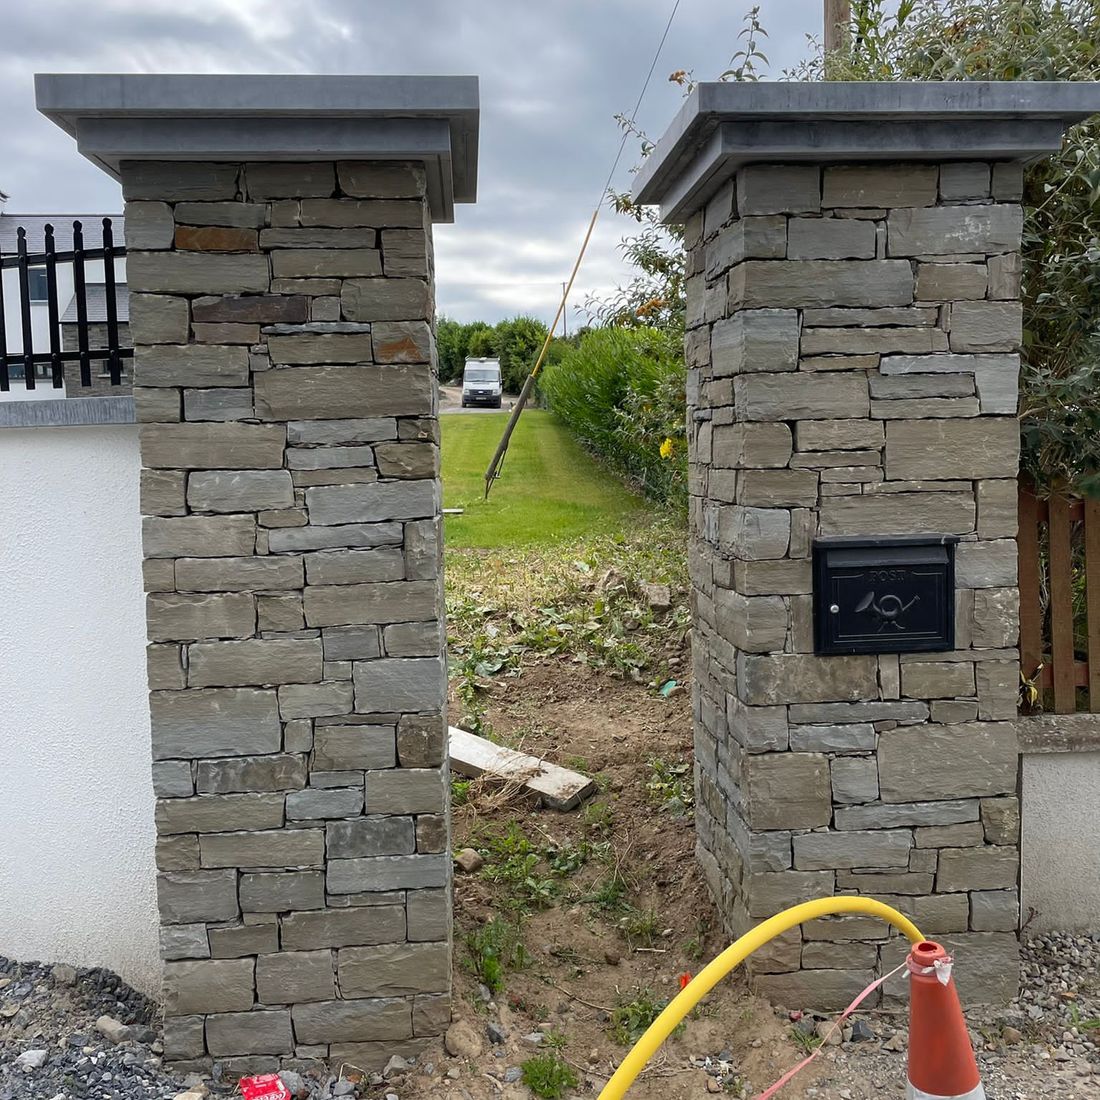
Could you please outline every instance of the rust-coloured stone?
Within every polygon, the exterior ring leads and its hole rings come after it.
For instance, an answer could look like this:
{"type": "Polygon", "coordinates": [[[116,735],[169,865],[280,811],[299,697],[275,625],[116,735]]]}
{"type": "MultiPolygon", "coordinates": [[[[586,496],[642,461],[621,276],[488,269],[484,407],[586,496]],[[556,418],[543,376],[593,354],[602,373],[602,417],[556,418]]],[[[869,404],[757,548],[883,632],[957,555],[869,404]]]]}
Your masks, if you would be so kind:
{"type": "Polygon", "coordinates": [[[177,226],[175,233],[175,245],[177,249],[193,251],[222,252],[259,252],[257,231],[253,229],[226,227],[201,227],[177,226]]]}

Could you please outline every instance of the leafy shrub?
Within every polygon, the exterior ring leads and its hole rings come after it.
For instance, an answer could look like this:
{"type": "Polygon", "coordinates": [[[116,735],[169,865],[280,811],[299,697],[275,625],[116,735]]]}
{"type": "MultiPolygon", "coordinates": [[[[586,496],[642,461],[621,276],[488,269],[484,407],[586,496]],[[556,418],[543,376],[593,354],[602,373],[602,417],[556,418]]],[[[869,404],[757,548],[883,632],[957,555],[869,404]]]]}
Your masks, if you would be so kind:
{"type": "Polygon", "coordinates": [[[529,1059],[522,1063],[522,1081],[537,1096],[546,1100],[556,1100],[564,1095],[565,1090],[577,1087],[578,1078],[568,1063],[556,1051],[549,1051],[529,1059]]]}
{"type": "Polygon", "coordinates": [[[675,334],[650,328],[607,328],[588,331],[576,346],[542,371],[541,390],[551,408],[581,442],[656,499],[680,504],[686,500],[686,383],[680,339],[675,334]]]}

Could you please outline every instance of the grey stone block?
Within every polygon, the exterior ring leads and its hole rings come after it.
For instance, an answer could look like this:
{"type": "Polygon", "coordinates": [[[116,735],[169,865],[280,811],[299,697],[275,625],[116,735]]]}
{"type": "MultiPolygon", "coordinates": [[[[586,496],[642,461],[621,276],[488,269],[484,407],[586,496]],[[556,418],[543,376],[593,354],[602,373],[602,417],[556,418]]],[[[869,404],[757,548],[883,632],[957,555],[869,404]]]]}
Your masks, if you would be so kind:
{"type": "Polygon", "coordinates": [[[214,421],[225,422],[252,418],[254,414],[252,399],[252,391],[250,387],[236,388],[206,389],[188,389],[184,391],[184,419],[188,421],[214,421]]]}
{"type": "Polygon", "coordinates": [[[427,234],[423,230],[406,228],[384,229],[381,233],[384,273],[390,277],[405,277],[428,278],[431,273],[431,259],[429,251],[427,234]]]}
{"type": "Polygon", "coordinates": [[[174,224],[172,210],[167,203],[152,201],[132,201],[127,203],[125,217],[125,242],[127,250],[158,249],[172,248],[174,236],[174,224]]]}
{"type": "Polygon", "coordinates": [[[178,386],[203,387],[236,387],[247,386],[249,380],[248,353],[244,347],[202,344],[168,345],[139,347],[135,359],[135,384],[145,387],[178,386]]]}
{"type": "Polygon", "coordinates": [[[369,550],[336,550],[306,555],[305,562],[307,580],[310,585],[349,584],[401,580],[404,576],[404,556],[402,550],[396,546],[369,550]]]}
{"type": "Polygon", "coordinates": [[[1014,205],[952,206],[917,209],[892,209],[888,218],[888,256],[916,256],[1011,252],[1019,249],[1022,230],[1022,208],[1014,205]]]}
{"type": "Polygon", "coordinates": [[[828,759],[823,755],[803,753],[776,753],[750,756],[742,764],[742,780],[751,828],[755,830],[803,828],[807,829],[829,824],[832,814],[828,759]]]}
{"type": "Polygon", "coordinates": [[[269,831],[235,832],[202,835],[199,839],[202,866],[216,868],[301,868],[323,866],[325,850],[324,833],[319,829],[277,829],[269,831]]]}
{"type": "Polygon", "coordinates": [[[408,938],[412,942],[437,942],[450,940],[452,923],[452,917],[449,891],[440,889],[412,890],[407,893],[408,938]]]}
{"type": "Polygon", "coordinates": [[[446,792],[443,773],[440,769],[419,769],[402,768],[367,772],[365,780],[366,810],[367,814],[405,814],[442,813],[446,805],[446,792]]]}
{"type": "Polygon", "coordinates": [[[188,479],[187,500],[192,511],[229,513],[288,508],[294,505],[294,492],[291,477],[287,470],[210,470],[193,472],[188,479]]]}
{"type": "Polygon", "coordinates": [[[280,553],[334,548],[355,547],[365,548],[383,545],[399,545],[402,541],[402,524],[397,522],[368,524],[351,524],[328,527],[289,528],[270,531],[268,536],[271,553],[280,553]]]}
{"type": "Polygon", "coordinates": [[[200,594],[152,593],[146,597],[147,634],[150,640],[158,642],[241,637],[252,634],[255,629],[255,609],[253,597],[247,593],[204,593],[200,594]]]}
{"type": "Polygon", "coordinates": [[[190,761],[161,761],[152,763],[152,771],[154,792],[159,798],[174,797],[188,797],[194,794],[194,783],[190,761]]]}
{"type": "Polygon", "coordinates": [[[206,1019],[206,1037],[209,1053],[215,1057],[238,1055],[263,1055],[290,1054],[294,1048],[290,1011],[259,1011],[212,1014],[206,1019]]]}
{"type": "Polygon", "coordinates": [[[264,591],[301,588],[304,584],[303,559],[295,557],[225,557],[221,558],[180,558],[175,561],[176,586],[181,592],[264,591]]]}
{"type": "Polygon", "coordinates": [[[372,325],[373,346],[375,361],[381,363],[429,363],[433,361],[434,345],[431,328],[426,321],[379,321],[372,325]]]}
{"type": "Polygon", "coordinates": [[[973,302],[954,302],[950,308],[950,342],[952,351],[964,353],[1002,352],[1018,350],[1022,339],[1022,304],[1018,301],[977,301],[973,302]]]}
{"type": "Polygon", "coordinates": [[[383,627],[383,646],[388,657],[422,657],[433,656],[442,652],[444,646],[443,631],[439,620],[430,622],[393,624],[383,627]]]}
{"type": "Polygon", "coordinates": [[[442,658],[386,658],[355,664],[353,673],[357,710],[362,713],[424,712],[435,713],[442,710],[446,691],[446,672],[442,658]]]}
{"type": "Polygon", "coordinates": [[[332,954],[330,950],[304,951],[292,951],[284,950],[276,954],[259,956],[256,962],[256,979],[257,999],[262,1004],[277,1005],[330,1000],[336,996],[335,977],[332,954]]]}
{"type": "Polygon", "coordinates": [[[757,560],[782,558],[787,554],[790,536],[790,513],[785,509],[766,509],[735,505],[719,509],[717,545],[723,552],[738,559],[757,560]]]}
{"type": "MultiPolygon", "coordinates": [[[[331,228],[307,227],[260,229],[259,242],[261,250],[278,249],[323,249],[371,250],[376,259],[379,255],[377,251],[378,235],[376,229],[359,227],[331,228]]],[[[311,277],[315,275],[338,275],[338,272],[313,269],[305,273],[288,274],[275,265],[276,277],[311,277]]],[[[381,274],[381,268],[373,263],[369,270],[354,270],[355,275],[381,274]]]]}
{"type": "Polygon", "coordinates": [[[145,466],[152,468],[210,470],[282,469],[285,438],[284,426],[231,423],[196,423],[185,424],[146,425],[141,430],[142,459],[145,466]]]}
{"type": "Polygon", "coordinates": [[[363,811],[363,792],[359,789],[337,789],[311,789],[294,792],[288,795],[286,810],[288,820],[321,820],[331,818],[354,817],[363,811]]]}
{"type": "Polygon", "coordinates": [[[983,891],[1015,889],[1019,871],[1019,851],[1013,847],[986,846],[975,848],[945,848],[940,851],[939,868],[936,881],[936,891],[946,893],[972,890],[983,891]]]}
{"type": "Polygon", "coordinates": [[[451,1009],[449,996],[441,994],[422,994],[413,998],[413,1020],[414,1036],[433,1036],[445,1032],[451,1020],[451,1009]]]}
{"type": "Polygon", "coordinates": [[[433,855],[392,856],[329,860],[327,871],[327,890],[333,894],[352,894],[366,891],[409,890],[444,886],[448,884],[449,856],[433,855]]]}
{"type": "Polygon", "coordinates": [[[431,479],[416,482],[320,487],[308,490],[306,496],[311,519],[314,524],[326,525],[379,522],[433,517],[438,510],[437,487],[431,479]]]}
{"type": "MultiPolygon", "coordinates": [[[[130,320],[130,334],[135,343],[140,345],[159,344],[186,344],[189,336],[190,311],[188,301],[183,298],[133,292],[129,298],[130,320]]],[[[185,385],[185,379],[181,378],[176,384],[185,385]]]]}
{"type": "Polygon", "coordinates": [[[756,872],[745,876],[745,893],[750,917],[766,918],[785,908],[823,896],[832,895],[835,887],[835,873],[831,871],[802,872],[796,871],[756,872]]]}
{"type": "Polygon", "coordinates": [[[864,803],[874,801],[878,796],[878,780],[877,763],[873,757],[838,757],[830,761],[830,767],[833,801],[839,804],[864,803]]]}
{"type": "Polygon", "coordinates": [[[201,297],[194,300],[192,310],[196,322],[212,323],[256,324],[297,323],[305,322],[308,318],[310,299],[302,294],[276,294],[261,294],[213,296],[201,297]]]}
{"type": "Polygon", "coordinates": [[[989,198],[990,193],[990,164],[981,162],[948,162],[940,166],[940,197],[942,201],[989,198]]]}
{"type": "Polygon", "coordinates": [[[843,725],[804,725],[792,727],[790,734],[790,746],[793,751],[818,752],[847,752],[873,750],[876,744],[876,736],[874,726],[868,723],[843,725]]]}
{"type": "Polygon", "coordinates": [[[155,863],[159,871],[182,871],[197,870],[199,866],[199,853],[197,836],[193,834],[176,836],[158,837],[155,844],[155,863]]]}
{"type": "Polygon", "coordinates": [[[713,326],[711,338],[711,369],[717,377],[749,372],[795,371],[798,365],[799,345],[799,323],[797,309],[753,309],[739,311],[730,317],[719,321],[713,326]]]}
{"type": "Polygon", "coordinates": [[[257,413],[264,419],[293,421],[430,415],[433,410],[434,380],[430,370],[423,365],[321,365],[262,371],[254,379],[257,413]]]}
{"type": "Polygon", "coordinates": [[[875,227],[872,222],[846,218],[797,218],[790,218],[788,226],[788,242],[787,255],[789,259],[875,259],[875,227]]]}
{"type": "Polygon", "coordinates": [[[405,581],[354,585],[308,586],[304,592],[306,622],[311,627],[323,627],[380,624],[435,618],[439,612],[440,596],[437,584],[433,581],[405,581]]]}
{"type": "Polygon", "coordinates": [[[342,312],[344,317],[352,321],[383,321],[428,320],[432,313],[432,296],[426,280],[406,278],[351,278],[344,282],[341,292],[342,312]]]}
{"type": "Polygon", "coordinates": [[[404,443],[383,443],[375,446],[374,451],[380,475],[384,477],[393,477],[411,480],[434,477],[439,473],[439,450],[435,445],[428,443],[404,443]]]}
{"type": "Polygon", "coordinates": [[[879,753],[880,785],[884,801],[897,803],[919,799],[954,799],[1013,793],[1016,788],[1018,757],[1015,729],[1012,723],[977,722],[948,726],[924,726],[919,739],[912,738],[911,731],[901,728],[880,734],[879,753]]]}
{"type": "Polygon", "coordinates": [[[153,753],[154,759],[233,756],[241,754],[278,752],[280,747],[281,732],[275,692],[255,689],[215,689],[178,692],[152,692],[150,696],[153,753]]]}
{"type": "Polygon", "coordinates": [[[252,1008],[254,997],[253,977],[254,964],[252,959],[233,960],[191,960],[165,963],[163,988],[164,1008],[167,1016],[246,1011],[252,1008]]]}
{"type": "Polygon", "coordinates": [[[760,423],[719,425],[714,427],[712,444],[713,466],[720,468],[779,468],[787,466],[792,454],[792,437],[790,427],[784,423],[760,423]]]}
{"type": "Polygon", "coordinates": [[[244,913],[286,912],[325,908],[324,873],[320,871],[298,871],[277,873],[245,873],[240,876],[239,892],[241,908],[244,913]]]}
{"type": "Polygon", "coordinates": [[[178,224],[193,226],[211,226],[237,228],[260,228],[265,224],[267,212],[266,205],[240,202],[185,202],[176,202],[174,209],[175,220],[178,224]]]}
{"type": "Polygon", "coordinates": [[[168,925],[182,924],[190,925],[196,922],[232,920],[238,915],[236,873],[232,871],[197,870],[193,871],[179,870],[159,874],[157,878],[158,907],[162,923],[168,925]]]}
{"type": "Polygon", "coordinates": [[[802,333],[801,352],[802,357],[828,355],[912,353],[921,354],[947,350],[948,339],[941,330],[927,326],[916,327],[848,328],[839,327],[819,328],[805,328],[802,333]]]}
{"type": "Polygon", "coordinates": [[[198,295],[233,294],[268,291],[270,282],[268,257],[262,255],[132,251],[127,255],[127,274],[129,285],[137,292],[198,295]]]}
{"type": "Polygon", "coordinates": [[[162,800],[157,802],[155,814],[159,834],[223,832],[238,829],[244,830],[278,828],[283,824],[283,795],[272,793],[247,793],[243,794],[207,795],[193,798],[162,800]]]}
{"type": "Polygon", "coordinates": [[[715,593],[715,610],[718,629],[723,638],[733,643],[739,649],[752,652],[766,652],[783,648],[787,630],[787,610],[783,600],[778,597],[745,597],[734,591],[719,589],[715,593]]]}
{"type": "MultiPolygon", "coordinates": [[[[396,747],[395,730],[392,725],[331,725],[317,728],[314,742],[313,767],[318,770],[360,770],[390,768],[396,766],[396,747]]],[[[355,853],[360,854],[381,854],[377,853],[355,853]]]]}
{"type": "Polygon", "coordinates": [[[251,200],[258,201],[284,198],[329,197],[336,191],[335,168],[332,162],[323,161],[307,163],[295,162],[250,163],[245,166],[243,184],[251,200]]]}
{"type": "Polygon", "coordinates": [[[345,446],[334,447],[317,447],[306,449],[293,449],[288,452],[287,463],[291,470],[333,470],[349,468],[367,468],[375,466],[375,455],[374,448],[367,446],[345,446]]]}
{"type": "Polygon", "coordinates": [[[740,215],[792,213],[813,213],[821,209],[821,170],[816,166],[784,165],[751,165],[739,169],[736,179],[736,208],[740,215]]]}
{"type": "Polygon", "coordinates": [[[403,998],[371,998],[367,999],[353,999],[297,1005],[291,1009],[296,1037],[299,1043],[328,1043],[344,1041],[374,1041],[403,1039],[412,1034],[411,1013],[411,1002],[403,998]]]}
{"type": "Polygon", "coordinates": [[[909,306],[914,300],[914,278],[909,262],[900,260],[830,261],[767,261],[747,260],[729,271],[729,303],[732,308],[817,308],[838,306],[871,307],[909,306]]]}
{"type": "Polygon", "coordinates": [[[987,271],[984,264],[976,263],[919,263],[917,269],[916,295],[917,301],[933,301],[956,302],[964,300],[985,298],[987,288],[987,271]]]}
{"type": "Polygon", "coordinates": [[[259,924],[244,924],[233,927],[211,928],[208,933],[213,958],[237,958],[277,951],[279,946],[279,934],[278,925],[273,918],[272,922],[259,924]]]}
{"type": "Polygon", "coordinates": [[[324,651],[326,661],[340,661],[372,659],[381,655],[380,627],[374,625],[361,627],[350,626],[325,628],[322,632],[324,651]]]}
{"type": "Polygon", "coordinates": [[[742,375],[734,379],[735,413],[740,421],[781,421],[865,417],[869,410],[868,377],[862,372],[811,373],[794,372],[789,374],[742,375]]]}
{"type": "Polygon", "coordinates": [[[970,893],[970,927],[975,931],[1007,931],[1014,932],[1019,926],[1019,902],[1017,889],[1011,889],[987,891],[974,891],[970,893]]]}
{"type": "Polygon", "coordinates": [[[911,831],[902,829],[864,832],[811,832],[794,836],[793,841],[794,867],[799,870],[820,870],[832,868],[907,868],[913,840],[911,831]]]}
{"type": "Polygon", "coordinates": [[[894,165],[826,166],[824,170],[822,205],[827,208],[882,208],[935,206],[937,199],[938,169],[933,165],[898,164],[894,165]]]}
{"type": "Polygon", "coordinates": [[[405,715],[399,720],[397,740],[398,758],[402,768],[417,768],[440,767],[443,763],[446,754],[447,738],[447,725],[444,716],[405,715]]]}
{"type": "Polygon", "coordinates": [[[390,905],[386,906],[356,907],[340,910],[329,909],[321,911],[288,914],[281,919],[282,947],[292,950],[372,945],[403,942],[407,931],[404,906],[390,905]]]}
{"type": "MultiPolygon", "coordinates": [[[[369,333],[310,333],[298,335],[270,335],[267,341],[272,362],[278,365],[322,364],[326,363],[339,364],[371,363],[373,358],[372,339],[369,333]]],[[[329,255],[344,256],[346,253],[319,253],[319,255],[329,255]]]]}
{"type": "Polygon", "coordinates": [[[793,654],[739,655],[737,673],[739,694],[743,701],[755,705],[781,705],[785,703],[810,703],[837,700],[859,700],[877,695],[877,665],[875,659],[861,656],[821,658],[811,655],[793,654]]]}
{"type": "Polygon", "coordinates": [[[750,216],[737,219],[732,225],[722,230],[705,245],[704,260],[707,279],[715,279],[731,266],[747,258],[759,258],[780,259],[786,255],[787,235],[787,219],[782,216],[750,216]]]}
{"type": "Polygon", "coordinates": [[[304,757],[290,755],[274,754],[269,756],[244,757],[215,761],[200,761],[197,766],[196,783],[198,793],[236,793],[240,792],[294,790],[304,788],[307,780],[307,769],[304,757]]]}
{"type": "Polygon", "coordinates": [[[146,558],[202,557],[213,558],[252,554],[255,548],[256,524],[252,516],[182,516],[178,517],[145,517],[142,522],[143,550],[146,558]]]}
{"type": "Polygon", "coordinates": [[[281,686],[278,691],[280,717],[284,720],[342,715],[351,713],[353,706],[353,687],[350,681],[326,681],[318,684],[288,685],[281,686]]]}
{"type": "Polygon", "coordinates": [[[901,668],[901,691],[904,696],[921,699],[952,698],[958,696],[973,696],[975,692],[974,666],[965,662],[922,662],[916,663],[903,662],[901,668]]]}
{"type": "MultiPolygon", "coordinates": [[[[881,423],[859,419],[836,419],[832,420],[802,420],[796,425],[795,434],[799,451],[858,450],[880,448],[884,439],[884,430],[881,423]]],[[[872,385],[877,380],[872,376],[872,385]]]]}
{"type": "Polygon", "coordinates": [[[997,845],[1015,845],[1019,843],[1020,831],[1020,808],[1019,801],[1015,796],[983,799],[981,805],[981,818],[986,842],[997,845]]]}
{"type": "Polygon", "coordinates": [[[165,1018],[163,1030],[164,1057],[174,1060],[194,1058],[199,1058],[205,1053],[204,1034],[204,1018],[200,1016],[180,1016],[165,1018]]]}
{"type": "Polygon", "coordinates": [[[385,997],[449,991],[450,982],[450,953],[448,944],[423,943],[344,948],[338,951],[338,970],[340,987],[345,996],[385,997]]]}
{"type": "Polygon", "coordinates": [[[199,643],[191,646],[189,652],[189,682],[192,687],[224,687],[319,682],[322,677],[322,647],[320,638],[270,638],[228,642],[199,643]]]}
{"type": "Polygon", "coordinates": [[[945,826],[977,820],[978,806],[976,799],[952,799],[939,801],[860,805],[837,808],[835,822],[836,828],[842,830],[866,830],[921,826],[945,826]]]}
{"type": "Polygon", "coordinates": [[[123,193],[128,204],[134,200],[159,199],[175,202],[182,199],[199,200],[221,200],[237,198],[239,165],[227,163],[164,161],[137,161],[128,163],[124,176],[123,193]]]}
{"type": "Polygon", "coordinates": [[[975,389],[974,381],[971,375],[942,373],[938,374],[917,374],[894,376],[871,375],[869,379],[873,410],[881,411],[882,407],[879,403],[883,401],[904,401],[967,397],[973,396],[975,389]]]}
{"type": "Polygon", "coordinates": [[[1022,261],[1019,253],[1009,253],[990,257],[987,263],[988,275],[988,295],[990,299],[1001,300],[1019,298],[1021,290],[1022,261]]]}
{"type": "Polygon", "coordinates": [[[819,534],[824,535],[876,534],[886,529],[895,534],[965,534],[973,532],[975,524],[975,505],[972,492],[900,492],[849,497],[833,497],[823,500],[819,514],[819,534]]]}
{"type": "Polygon", "coordinates": [[[287,425],[288,439],[291,444],[319,444],[324,445],[347,444],[367,444],[397,438],[397,421],[391,417],[375,417],[374,418],[343,420],[293,421],[287,425]]]}

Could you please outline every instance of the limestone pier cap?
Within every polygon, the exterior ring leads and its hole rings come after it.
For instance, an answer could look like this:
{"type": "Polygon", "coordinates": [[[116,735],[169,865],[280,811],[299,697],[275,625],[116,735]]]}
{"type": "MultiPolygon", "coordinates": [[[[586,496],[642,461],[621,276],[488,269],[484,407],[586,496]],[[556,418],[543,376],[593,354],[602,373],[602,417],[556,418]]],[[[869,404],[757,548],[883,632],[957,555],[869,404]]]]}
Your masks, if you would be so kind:
{"type": "Polygon", "coordinates": [[[946,82],[710,82],[698,84],[639,172],[633,192],[639,203],[660,206],[664,222],[681,223],[703,206],[742,166],[749,164],[828,164],[885,161],[986,161],[1029,162],[1060,149],[1065,128],[1100,111],[1100,82],[1002,82],[950,81],[946,82]]]}
{"type": "Polygon", "coordinates": [[[473,203],[476,198],[479,116],[478,78],[471,76],[80,74],[36,74],[36,108],[76,139],[79,152],[117,180],[123,161],[298,162],[346,160],[418,162],[426,168],[430,214],[435,222],[453,222],[455,203],[473,203]]]}

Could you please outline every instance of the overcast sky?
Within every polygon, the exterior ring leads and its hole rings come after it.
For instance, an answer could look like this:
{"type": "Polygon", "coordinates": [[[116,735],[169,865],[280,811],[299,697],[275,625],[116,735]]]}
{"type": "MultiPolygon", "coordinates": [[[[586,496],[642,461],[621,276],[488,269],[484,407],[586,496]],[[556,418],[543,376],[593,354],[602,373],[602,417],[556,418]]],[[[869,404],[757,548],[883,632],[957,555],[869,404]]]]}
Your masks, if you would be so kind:
{"type": "MultiPolygon", "coordinates": [[[[478,203],[456,208],[456,223],[436,228],[439,311],[461,320],[494,320],[526,311],[549,321],[620,137],[612,116],[632,108],[674,0],[95,0],[3,0],[0,4],[0,189],[11,196],[6,212],[114,212],[122,207],[119,186],[76,154],[73,141],[34,110],[32,76],[34,72],[226,72],[474,74],[480,78],[481,122],[478,203]]],[[[645,131],[658,137],[678,109],[681,91],[666,78],[674,69],[691,69],[699,79],[713,79],[726,68],[750,0],[683,0],[638,118],[645,131]]],[[[760,0],[774,75],[806,53],[805,33],[820,34],[823,0],[760,0]]],[[[574,293],[574,308],[590,290],[604,291],[627,277],[616,248],[631,223],[606,210],[574,293]]],[[[636,148],[631,145],[617,174],[616,185],[627,188],[636,148]]],[[[571,310],[570,326],[584,319],[571,310]]]]}

